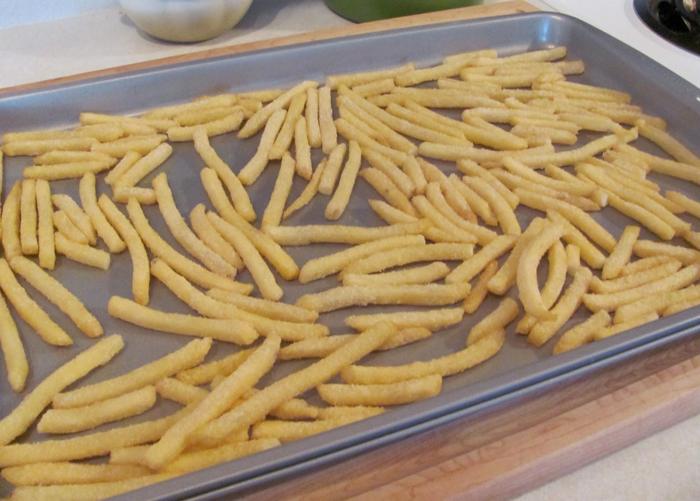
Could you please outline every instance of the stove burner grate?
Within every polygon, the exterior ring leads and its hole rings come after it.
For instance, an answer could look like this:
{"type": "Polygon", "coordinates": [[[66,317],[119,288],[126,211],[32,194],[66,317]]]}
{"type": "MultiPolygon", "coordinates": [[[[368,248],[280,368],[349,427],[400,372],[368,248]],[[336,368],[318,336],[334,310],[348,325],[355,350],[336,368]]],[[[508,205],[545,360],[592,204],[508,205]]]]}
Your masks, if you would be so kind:
{"type": "Polygon", "coordinates": [[[675,0],[634,0],[634,8],[637,14],[647,26],[664,39],[700,56],[700,26],[683,14],[675,0]]]}

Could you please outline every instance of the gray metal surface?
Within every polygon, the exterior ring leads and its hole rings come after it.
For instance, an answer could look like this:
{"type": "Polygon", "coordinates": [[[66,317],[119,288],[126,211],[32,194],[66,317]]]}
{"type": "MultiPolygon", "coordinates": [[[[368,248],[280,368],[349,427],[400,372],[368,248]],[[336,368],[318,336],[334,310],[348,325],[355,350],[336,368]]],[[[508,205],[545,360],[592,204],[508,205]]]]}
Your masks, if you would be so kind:
{"type": "MultiPolygon", "coordinates": [[[[80,111],[127,113],[221,91],[286,86],[307,78],[323,80],[326,74],[385,67],[411,61],[424,65],[435,63],[449,53],[492,47],[506,53],[564,44],[569,47],[571,58],[584,58],[588,71],[573,80],[627,90],[647,112],[665,117],[674,136],[697,149],[700,145],[700,131],[695,125],[700,117],[697,89],[631,48],[572,18],[551,14],[532,14],[417,28],[340,39],[164,67],[0,98],[0,132],[74,124],[80,111]]],[[[278,477],[364,450],[547,384],[553,384],[576,371],[580,373],[694,333],[700,310],[694,309],[554,358],[550,355],[552,342],[537,350],[510,330],[505,347],[495,358],[474,369],[446,379],[441,396],[392,410],[386,414],[247,458],[185,476],[140,490],[138,498],[185,498],[213,492],[233,494],[278,477]]],[[[89,375],[80,385],[107,379],[159,357],[183,345],[187,339],[174,335],[147,331],[110,318],[105,311],[110,295],[130,296],[131,265],[127,253],[113,257],[110,272],[101,272],[59,258],[54,276],[79,295],[99,317],[108,333],[122,333],[127,347],[113,362],[89,375]]],[[[27,387],[34,388],[45,376],[91,343],[61,313],[29,289],[31,294],[75,338],[73,348],[55,348],[45,344],[16,316],[32,367],[27,387]]],[[[362,363],[391,365],[432,358],[463,348],[468,329],[499,302],[490,297],[478,312],[454,328],[442,331],[425,341],[368,357],[362,363]]],[[[159,171],[167,171],[179,210],[185,215],[196,203],[208,201],[198,179],[202,164],[189,142],[175,145],[174,154],[159,171]]],[[[359,180],[349,209],[339,223],[377,225],[383,224],[370,210],[365,199],[378,197],[367,184],[359,180]]],[[[250,158],[259,139],[238,140],[228,135],[212,139],[212,144],[236,171],[250,158]]],[[[263,213],[279,164],[273,162],[250,191],[258,215],[263,213]]],[[[293,216],[286,224],[322,223],[326,197],[318,196],[313,203],[293,216]]],[[[187,309],[156,280],[152,281],[152,306],[185,313],[187,309]]],[[[302,293],[326,289],[337,283],[333,277],[303,286],[281,281],[287,302],[292,302],[302,293]]],[[[592,215],[616,235],[631,221],[609,209],[592,215]]],[[[318,245],[288,249],[300,265],[310,258],[333,251],[341,246],[318,245]]],[[[358,310],[350,309],[322,315],[320,321],[330,326],[333,333],[347,332],[342,319],[358,310]]],[[[0,381],[0,415],[6,415],[19,401],[3,377],[0,381]]],[[[20,176],[27,159],[6,159],[6,190],[20,176]]],[[[128,422],[137,422],[171,413],[177,406],[162,401],[151,411],[128,422]]],[[[177,248],[155,207],[145,209],[153,225],[177,248]]],[[[265,381],[271,381],[303,366],[307,362],[284,362],[265,381]]],[[[697,194],[695,186],[659,176],[661,186],[697,194]]],[[[77,198],[77,181],[61,181],[51,186],[77,198]]],[[[210,355],[210,360],[231,352],[232,347],[217,342],[210,355]]],[[[21,438],[22,442],[47,438],[32,430],[21,438]]],[[[522,223],[530,219],[534,212],[518,209],[522,223]]],[[[296,180],[290,200],[299,193],[304,184],[296,180]]],[[[365,313],[389,308],[362,308],[365,313]]],[[[8,485],[3,485],[0,494],[8,494],[8,485]]],[[[245,272],[240,280],[250,280],[245,272]]]]}

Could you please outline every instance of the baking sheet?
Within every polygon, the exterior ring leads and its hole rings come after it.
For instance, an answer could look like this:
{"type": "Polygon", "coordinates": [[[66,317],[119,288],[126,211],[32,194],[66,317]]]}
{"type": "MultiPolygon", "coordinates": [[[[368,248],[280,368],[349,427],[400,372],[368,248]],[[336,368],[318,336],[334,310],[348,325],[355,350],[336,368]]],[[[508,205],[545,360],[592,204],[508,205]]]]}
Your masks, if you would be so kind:
{"type": "MultiPolygon", "coordinates": [[[[583,58],[588,66],[585,74],[571,80],[624,89],[649,113],[666,117],[671,133],[697,150],[700,145],[700,130],[690,125],[700,118],[697,89],[632,49],[593,28],[564,15],[535,14],[414,28],[339,39],[169,66],[0,98],[0,132],[74,124],[80,111],[128,113],[222,91],[287,86],[305,78],[323,80],[326,74],[385,67],[413,61],[423,65],[434,64],[449,53],[492,47],[506,54],[562,44],[569,46],[571,59],[583,58]]],[[[511,329],[505,347],[494,359],[463,374],[446,378],[441,396],[390,411],[383,415],[235,462],[215,467],[143,489],[139,498],[184,498],[253,478],[316,457],[315,465],[330,453],[355,452],[383,436],[398,438],[415,426],[428,426],[437,419],[479,404],[488,405],[505,396],[576,369],[589,368],[633,349],[644,349],[689,333],[689,328],[698,323],[695,309],[555,358],[550,356],[552,343],[537,351],[511,329]]],[[[127,347],[113,362],[89,375],[80,385],[113,377],[177,349],[189,340],[180,336],[151,332],[110,318],[105,311],[110,295],[130,296],[131,263],[127,252],[114,257],[108,274],[58,258],[54,276],[80,296],[103,323],[106,333],[123,333],[127,347]]],[[[30,289],[30,294],[74,337],[75,345],[68,349],[47,346],[15,315],[30,360],[31,372],[27,387],[34,388],[44,377],[91,343],[58,311],[30,289]]],[[[361,363],[390,365],[432,358],[463,348],[468,328],[496,306],[499,298],[489,298],[478,312],[454,328],[439,332],[429,340],[368,357],[361,363]]],[[[157,172],[166,171],[180,211],[185,215],[196,203],[208,201],[198,179],[202,164],[190,143],[175,143],[173,156],[157,172]]],[[[338,223],[376,226],[383,224],[370,210],[365,199],[380,197],[363,181],[359,179],[348,211],[338,223]]],[[[241,141],[228,135],[211,139],[213,147],[237,172],[252,155],[260,136],[241,141]]],[[[261,216],[275,180],[278,164],[274,161],[250,190],[257,213],[261,216]]],[[[320,196],[288,220],[286,225],[325,223],[322,213],[328,198],[320,196]]],[[[156,280],[152,281],[151,306],[186,313],[187,309],[156,280]]],[[[338,282],[333,277],[302,286],[281,281],[287,302],[293,302],[300,294],[330,288],[338,282]]],[[[344,247],[334,245],[287,248],[298,263],[344,247]]],[[[630,220],[609,209],[593,215],[616,236],[630,220]]],[[[358,310],[348,309],[322,315],[320,321],[330,326],[333,333],[347,332],[342,319],[358,310]]],[[[19,401],[4,379],[0,380],[0,413],[5,416],[19,401]]],[[[27,158],[6,158],[6,190],[20,175],[27,158]]],[[[154,227],[178,250],[155,206],[145,210],[154,227]]],[[[153,410],[127,422],[132,423],[165,415],[178,407],[163,400],[153,410]]],[[[662,186],[692,194],[698,192],[691,184],[659,176],[662,186]]],[[[261,385],[304,366],[308,362],[284,362],[261,385]]],[[[77,180],[52,183],[53,190],[69,193],[77,199],[77,180]]],[[[217,342],[207,359],[211,360],[232,352],[231,347],[217,342]]],[[[400,311],[401,307],[367,307],[361,312],[400,311]]],[[[20,440],[40,440],[46,437],[32,430],[20,440]]],[[[290,201],[302,190],[304,184],[297,178],[290,201]]],[[[531,218],[533,211],[518,210],[522,223],[531,218]]],[[[246,272],[239,279],[250,281],[246,272]]],[[[8,493],[6,483],[0,493],[8,493]]],[[[451,172],[455,167],[443,164],[451,172]]]]}

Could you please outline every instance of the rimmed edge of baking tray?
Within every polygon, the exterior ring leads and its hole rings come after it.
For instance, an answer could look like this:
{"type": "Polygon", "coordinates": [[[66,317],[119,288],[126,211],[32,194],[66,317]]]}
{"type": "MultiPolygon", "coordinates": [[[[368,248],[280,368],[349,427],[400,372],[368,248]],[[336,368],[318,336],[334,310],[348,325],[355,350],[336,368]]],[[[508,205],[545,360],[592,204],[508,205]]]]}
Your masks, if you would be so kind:
{"type": "MultiPolygon", "coordinates": [[[[235,495],[294,474],[299,474],[332,461],[352,456],[465,416],[562,383],[700,332],[700,306],[668,318],[664,318],[603,341],[508,372],[502,375],[447,392],[431,399],[392,410],[390,414],[378,416],[325,433],[285,445],[282,456],[279,449],[273,449],[236,461],[239,469],[231,474],[230,462],[129,492],[114,499],[130,499],[136,494],[142,499],[208,499],[225,495],[235,495]]],[[[464,25],[486,24],[524,19],[573,24],[585,29],[617,49],[627,51],[665,79],[675,81],[676,85],[694,87],[690,83],[633,48],[590,25],[573,17],[557,13],[529,13],[424,26],[417,26],[299,44],[292,48],[360,38],[372,38],[390,34],[406,33],[464,25]]],[[[260,54],[285,48],[273,48],[260,50],[260,54]]],[[[232,56],[216,56],[212,60],[227,58],[232,56]]],[[[155,70],[168,69],[168,64],[155,70]]],[[[203,61],[183,63],[188,65],[203,61]]]]}

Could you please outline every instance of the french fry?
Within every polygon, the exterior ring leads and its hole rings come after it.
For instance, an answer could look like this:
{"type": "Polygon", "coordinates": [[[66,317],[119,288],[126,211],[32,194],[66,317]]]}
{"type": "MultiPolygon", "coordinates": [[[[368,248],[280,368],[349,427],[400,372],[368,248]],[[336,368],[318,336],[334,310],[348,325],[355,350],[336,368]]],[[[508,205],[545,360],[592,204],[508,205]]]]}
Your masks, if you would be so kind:
{"type": "Polygon", "coordinates": [[[94,245],[96,243],[97,235],[89,217],[70,196],[63,194],[52,194],[52,201],[55,207],[65,213],[73,223],[87,238],[90,245],[94,245]]]}
{"type": "Polygon", "coordinates": [[[495,214],[501,227],[506,234],[521,235],[521,229],[513,210],[504,198],[487,182],[480,178],[476,177],[465,177],[463,181],[488,202],[495,214]]]}
{"type": "Polygon", "coordinates": [[[494,332],[460,351],[427,361],[414,362],[409,364],[388,367],[376,366],[349,366],[341,371],[342,380],[349,384],[390,384],[435,374],[439,374],[443,377],[463,372],[495,356],[501,348],[505,339],[505,332],[502,330],[494,332]]]}
{"type": "Polygon", "coordinates": [[[0,421],[0,444],[5,445],[24,432],[50,403],[55,395],[71,384],[80,379],[96,368],[109,362],[123,347],[124,343],[121,336],[113,335],[101,340],[82,352],[49,375],[33,390],[22,401],[12,412],[0,421]]]}
{"type": "Polygon", "coordinates": [[[5,144],[3,147],[4,154],[8,156],[33,156],[56,150],[60,150],[83,151],[90,150],[91,146],[98,142],[93,138],[87,137],[65,137],[63,138],[39,139],[33,139],[14,141],[5,144]]]}
{"type": "Polygon", "coordinates": [[[669,316],[674,314],[685,310],[691,308],[700,304],[700,296],[691,299],[683,300],[672,304],[668,306],[662,310],[662,316],[669,316]]]}
{"type": "Polygon", "coordinates": [[[207,166],[215,171],[229,191],[235,208],[246,221],[253,221],[257,218],[248,194],[238,177],[234,174],[230,167],[222,160],[211,146],[207,134],[202,130],[194,131],[193,138],[195,149],[207,166]]]}
{"type": "Polygon", "coordinates": [[[273,319],[291,322],[315,322],[318,317],[317,313],[298,306],[251,297],[242,294],[216,289],[210,289],[207,293],[207,295],[218,301],[234,305],[238,308],[254,314],[273,319]]]}
{"type": "Polygon", "coordinates": [[[482,106],[503,107],[504,105],[498,101],[485,96],[461,92],[453,89],[438,89],[416,88],[396,87],[392,93],[404,99],[413,101],[423,106],[433,108],[473,108],[482,106]]]}
{"type": "MultiPolygon", "coordinates": [[[[145,156],[155,149],[167,139],[167,136],[163,134],[157,134],[155,135],[150,135],[127,137],[116,140],[111,142],[94,144],[91,148],[91,151],[100,152],[116,158],[120,158],[124,156],[130,151],[134,151],[145,156]]],[[[174,121],[172,125],[177,125],[174,121]]]]}
{"type": "Polygon", "coordinates": [[[268,157],[270,160],[281,159],[284,153],[288,151],[294,135],[294,130],[296,123],[303,113],[306,100],[306,92],[295,95],[292,99],[289,105],[285,119],[269,152],[268,157]]]}
{"type": "Polygon", "coordinates": [[[395,86],[394,79],[390,78],[387,78],[358,85],[353,87],[354,92],[363,97],[367,97],[391,92],[395,86]]]}
{"type": "Polygon", "coordinates": [[[147,386],[140,389],[84,406],[67,409],[51,409],[44,414],[37,425],[37,429],[42,433],[72,433],[91,429],[103,424],[119,420],[140,414],[153,407],[156,401],[156,394],[154,386],[147,386]]]}
{"type": "Polygon", "coordinates": [[[700,261],[700,251],[670,244],[648,240],[639,240],[634,244],[633,251],[637,256],[642,258],[656,256],[660,255],[679,260],[685,265],[690,265],[700,261]]]}
{"type": "MultiPolygon", "coordinates": [[[[286,116],[286,110],[280,109],[274,112],[269,118],[266,123],[255,154],[241,170],[238,175],[238,178],[243,185],[252,185],[262,173],[268,164],[269,156],[269,152],[279,131],[282,126],[286,116]]],[[[239,131],[239,136],[243,130],[239,131]]]]}
{"type": "Polygon", "coordinates": [[[691,215],[696,218],[700,218],[700,203],[690,198],[679,192],[673,191],[666,191],[665,195],[667,199],[668,199],[682,207],[684,211],[688,212],[691,215]]]}
{"type": "MultiPolygon", "coordinates": [[[[439,185],[435,182],[430,182],[427,187],[425,196],[436,211],[445,218],[445,221],[440,221],[439,216],[426,205],[422,198],[415,197],[413,201],[419,211],[425,215],[438,227],[449,232],[451,228],[447,221],[460,229],[459,233],[466,234],[472,237],[470,241],[477,241],[485,246],[497,236],[492,232],[480,228],[475,223],[465,220],[456,212],[452,208],[444,197],[439,185]]],[[[449,181],[445,185],[450,186],[449,181]]]]}
{"type": "Polygon", "coordinates": [[[174,459],[181,452],[185,449],[189,437],[199,428],[217,418],[231,407],[245,392],[253,387],[274,365],[280,347],[281,339],[276,336],[269,336],[260,347],[255,350],[248,358],[201,401],[197,403],[193,411],[169,428],[157,443],[149,448],[145,457],[146,463],[153,469],[159,469],[174,459]]]}
{"type": "Polygon", "coordinates": [[[310,202],[317,193],[320,181],[327,161],[324,158],[318,165],[314,171],[309,181],[300,195],[284,210],[282,218],[284,220],[291,216],[295,212],[302,208],[310,202]]]}
{"type": "Polygon", "coordinates": [[[342,269],[342,277],[348,274],[365,274],[383,271],[390,268],[418,262],[443,260],[448,261],[454,260],[465,261],[473,256],[473,245],[460,243],[438,243],[434,244],[409,244],[396,248],[385,249],[351,262],[342,269]]]}
{"type": "Polygon", "coordinates": [[[55,263],[54,228],[53,227],[53,209],[51,199],[51,193],[49,183],[44,180],[37,180],[35,189],[37,213],[37,231],[39,262],[41,267],[50,270],[54,269],[55,263]]]}
{"type": "Polygon", "coordinates": [[[390,205],[410,215],[414,216],[417,214],[416,211],[408,199],[384,173],[374,168],[365,168],[360,171],[359,175],[389,202],[390,205]]]}
{"type": "Polygon", "coordinates": [[[628,321],[620,323],[616,323],[605,328],[597,331],[594,336],[594,340],[598,341],[613,336],[631,329],[658,319],[658,314],[655,312],[651,312],[634,318],[628,321]]]}
{"type": "Polygon", "coordinates": [[[417,217],[408,214],[392,206],[381,200],[371,199],[368,202],[373,211],[383,220],[390,225],[414,222],[418,221],[417,217]]]}
{"type": "Polygon", "coordinates": [[[499,306],[475,325],[469,332],[466,345],[471,346],[493,335],[503,330],[508,324],[514,320],[519,313],[519,307],[516,301],[510,298],[505,298],[500,302],[499,306]]]}
{"type": "Polygon", "coordinates": [[[669,256],[663,255],[653,255],[653,256],[642,258],[628,264],[621,270],[621,276],[625,276],[634,274],[645,271],[675,259],[669,256]]]}
{"type": "MultiPolygon", "coordinates": [[[[518,238],[513,235],[501,235],[486,245],[476,253],[473,257],[469,258],[453,270],[445,279],[445,283],[458,283],[467,282],[480,273],[491,261],[495,260],[514,246],[518,238]]],[[[523,256],[527,255],[524,252],[523,256]]]]}
{"type": "Polygon", "coordinates": [[[76,262],[104,270],[108,269],[110,265],[110,256],[107,252],[91,247],[87,245],[71,241],[64,237],[60,232],[55,235],[55,248],[56,252],[76,262]]]}
{"type": "Polygon", "coordinates": [[[117,495],[171,478],[173,473],[163,473],[161,474],[152,474],[136,478],[107,482],[100,482],[88,484],[78,484],[35,486],[20,486],[13,491],[13,495],[17,500],[70,499],[100,499],[117,495]]]}
{"type": "Polygon", "coordinates": [[[138,160],[127,170],[112,183],[116,186],[130,187],[134,186],[145,177],[165,162],[169,158],[172,153],[172,147],[166,143],[162,143],[138,160]]]}
{"type": "Polygon", "coordinates": [[[616,246],[606,261],[602,271],[602,278],[606,280],[612,279],[618,277],[624,267],[628,264],[635,244],[639,236],[640,230],[639,226],[627,226],[623,232],[616,246]]]}
{"type": "MultiPolygon", "coordinates": [[[[202,109],[188,110],[183,111],[172,117],[180,126],[185,127],[207,124],[230,116],[229,120],[234,120],[233,115],[240,111],[245,117],[245,110],[240,106],[215,106],[202,109]]],[[[211,124],[206,127],[211,130],[211,124]]]]}
{"type": "Polygon", "coordinates": [[[81,178],[79,185],[79,193],[82,205],[92,224],[97,233],[106,244],[110,252],[115,253],[121,253],[126,247],[124,242],[116,231],[111,225],[97,204],[96,191],[96,180],[94,174],[88,173],[81,178]]]}
{"type": "Polygon", "coordinates": [[[442,386],[442,379],[440,375],[435,374],[388,384],[351,385],[343,384],[323,384],[317,387],[319,394],[323,400],[333,405],[352,405],[375,406],[399,405],[417,401],[437,395],[440,391],[442,386]]]}
{"type": "Polygon", "coordinates": [[[526,166],[523,162],[511,157],[505,157],[502,162],[505,168],[514,174],[525,178],[531,181],[548,187],[553,189],[570,193],[573,195],[588,196],[592,194],[596,186],[582,183],[576,184],[562,181],[545,176],[538,173],[529,167],[526,166]]]}
{"type": "Polygon", "coordinates": [[[592,278],[592,273],[588,268],[582,267],[574,272],[573,280],[554,307],[551,311],[555,318],[549,320],[542,320],[538,322],[533,326],[528,335],[528,342],[536,346],[541,346],[554,336],[559,329],[564,325],[578,308],[592,278]]]}
{"type": "Polygon", "coordinates": [[[320,409],[318,418],[321,420],[334,420],[346,418],[348,419],[356,417],[363,418],[367,418],[381,414],[386,410],[382,407],[354,406],[331,406],[320,409]]]}
{"type": "Polygon", "coordinates": [[[300,117],[297,121],[294,130],[294,138],[296,167],[296,173],[301,177],[307,180],[310,180],[312,176],[312,166],[310,146],[307,134],[306,118],[300,117]]]}
{"type": "Polygon", "coordinates": [[[326,207],[324,214],[327,219],[332,220],[338,220],[345,210],[349,202],[361,164],[361,154],[359,144],[354,141],[350,141],[348,151],[348,158],[342,170],[338,184],[333,194],[326,207]]]}
{"type": "Polygon", "coordinates": [[[354,140],[359,143],[363,150],[367,149],[371,149],[387,157],[395,163],[399,165],[403,164],[407,158],[406,153],[382,144],[377,141],[343,118],[340,118],[335,120],[335,125],[339,134],[349,141],[354,140]]]}
{"type": "Polygon", "coordinates": [[[169,264],[176,271],[195,283],[208,288],[215,287],[230,290],[236,290],[240,289],[240,284],[230,279],[216,274],[183,256],[168,244],[150,225],[139,203],[134,199],[130,199],[127,205],[127,211],[131,222],[141,238],[144,244],[155,256],[159,257],[169,264]]]}
{"type": "Polygon", "coordinates": [[[567,270],[573,270],[577,268],[581,265],[581,248],[574,244],[568,244],[565,249],[566,251],[567,270]]]}
{"type": "Polygon", "coordinates": [[[318,89],[314,87],[307,89],[307,96],[305,112],[305,117],[307,129],[307,134],[309,143],[312,148],[318,148],[322,146],[322,141],[319,120],[319,98],[318,89]]]}
{"type": "Polygon", "coordinates": [[[236,442],[198,451],[186,452],[165,467],[165,471],[170,472],[185,473],[202,469],[221,463],[230,461],[270,449],[280,445],[280,441],[274,438],[261,438],[240,442],[236,442]]]}
{"type": "Polygon", "coordinates": [[[516,281],[518,265],[523,251],[531,239],[541,231],[545,224],[543,219],[539,218],[535,218],[520,237],[503,265],[488,282],[488,290],[493,293],[499,295],[504,295],[516,281]]]}
{"type": "Polygon", "coordinates": [[[700,264],[692,264],[672,274],[660,279],[645,283],[633,288],[622,290],[618,292],[599,294],[586,294],[583,298],[583,302],[588,309],[595,312],[601,309],[610,310],[616,309],[623,305],[636,301],[650,295],[681,289],[693,283],[697,277],[700,270],[700,264]]]}
{"type": "Polygon", "coordinates": [[[547,210],[547,216],[553,223],[562,224],[565,228],[565,232],[562,238],[571,245],[574,245],[580,249],[580,256],[592,269],[599,269],[604,266],[606,259],[604,255],[593,245],[583,233],[579,230],[567,219],[560,214],[555,210],[547,210]]]}
{"type": "Polygon", "coordinates": [[[54,463],[38,463],[7,468],[3,470],[2,475],[8,482],[17,487],[36,485],[89,484],[116,481],[146,476],[152,473],[146,467],[135,465],[104,465],[82,464],[67,462],[56,462],[54,463]]]}
{"type": "MultiPolygon", "coordinates": [[[[52,222],[58,233],[62,234],[68,240],[82,244],[88,244],[88,239],[78,228],[62,210],[58,210],[53,213],[52,222]]],[[[54,243],[54,251],[55,249],[55,241],[54,243]]]]}
{"type": "Polygon", "coordinates": [[[22,254],[20,239],[20,218],[21,196],[21,182],[16,182],[9,192],[5,200],[0,221],[2,233],[2,240],[4,255],[8,260],[14,257],[22,254]]]}
{"type": "Polygon", "coordinates": [[[265,89],[261,90],[256,90],[244,92],[238,94],[239,102],[245,99],[249,99],[258,100],[262,102],[268,102],[273,100],[278,97],[284,93],[284,89],[265,89]]]}
{"type": "Polygon", "coordinates": [[[319,192],[326,195],[331,195],[335,187],[336,182],[340,172],[347,148],[346,143],[341,143],[332,148],[326,161],[318,187],[319,192]]]}
{"type": "Polygon", "coordinates": [[[207,216],[214,227],[228,242],[232,244],[244,263],[246,267],[251,274],[263,297],[267,299],[278,300],[282,297],[283,292],[269,268],[262,258],[259,252],[244,233],[236,226],[228,223],[214,213],[208,213],[207,216]]]}
{"type": "Polygon", "coordinates": [[[633,288],[655,280],[663,278],[678,271],[682,267],[682,263],[676,260],[671,260],[656,267],[648,269],[632,275],[626,275],[615,279],[607,280],[601,280],[596,277],[593,278],[590,288],[592,292],[600,294],[607,294],[633,288]]]}
{"type": "Polygon", "coordinates": [[[391,160],[387,157],[371,149],[364,149],[363,154],[371,166],[385,174],[403,194],[409,197],[415,192],[415,187],[410,177],[391,160]]]}
{"type": "Polygon", "coordinates": [[[613,323],[617,324],[630,322],[637,318],[662,311],[676,304],[694,301],[700,297],[700,287],[694,285],[678,290],[671,290],[658,293],[643,297],[633,302],[623,305],[616,309],[613,323]]]}
{"type": "Polygon", "coordinates": [[[108,312],[111,316],[132,324],[148,329],[175,334],[200,337],[208,337],[229,343],[246,345],[251,343],[258,337],[255,329],[245,322],[228,319],[220,319],[204,318],[185,314],[169,313],[149,308],[122,297],[112,296],[108,303],[108,312]]]}
{"type": "Polygon", "coordinates": [[[326,81],[328,86],[332,89],[336,89],[342,85],[350,87],[360,85],[374,81],[389,78],[393,78],[400,74],[414,70],[415,66],[411,63],[396,67],[374,71],[346,73],[344,74],[329,75],[326,81]]]}
{"type": "Polygon", "coordinates": [[[114,201],[121,203],[126,204],[130,198],[134,198],[143,205],[153,205],[157,203],[156,196],[154,190],[150,188],[136,187],[114,186],[112,197],[114,201]]]}
{"type": "Polygon", "coordinates": [[[510,206],[514,209],[518,206],[519,200],[517,196],[501,182],[488,170],[482,167],[478,163],[465,159],[457,161],[457,166],[460,171],[470,176],[483,178],[486,181],[505,199],[510,206]]]}
{"type": "Polygon", "coordinates": [[[313,243],[330,243],[359,244],[395,236],[411,235],[420,234],[426,227],[425,221],[417,221],[386,226],[372,227],[335,225],[278,226],[267,229],[267,233],[280,245],[289,246],[307,245],[313,243]]]}
{"type": "Polygon", "coordinates": [[[224,117],[201,124],[189,126],[178,126],[167,129],[168,140],[175,142],[192,141],[194,132],[199,129],[204,128],[208,136],[214,136],[224,134],[238,130],[245,117],[244,111],[237,107],[232,113],[224,117]]]}
{"type": "Polygon", "coordinates": [[[680,179],[692,182],[696,184],[700,183],[700,175],[697,170],[696,166],[671,160],[646,153],[627,144],[618,144],[615,148],[619,151],[628,154],[634,158],[638,158],[646,162],[653,171],[680,179]]]}
{"type": "Polygon", "coordinates": [[[177,373],[175,377],[181,382],[192,385],[199,385],[209,383],[218,375],[227,375],[231,373],[244,362],[253,350],[251,349],[245,349],[219,359],[215,361],[198,365],[189,369],[183,370],[177,373]]]}
{"type": "MultiPolygon", "coordinates": [[[[284,347],[280,350],[279,357],[282,360],[287,360],[309,358],[321,358],[327,356],[340,347],[356,337],[356,334],[337,334],[332,336],[320,338],[312,338],[295,342],[284,347]]],[[[389,350],[427,338],[432,335],[431,331],[422,327],[414,327],[400,330],[398,334],[390,338],[377,349],[379,351],[389,350]]]]}
{"type": "Polygon", "coordinates": [[[357,315],[353,315],[346,317],[345,324],[356,330],[365,330],[376,324],[383,322],[390,322],[400,329],[412,327],[423,327],[432,331],[436,331],[461,322],[465,311],[461,308],[443,308],[433,310],[413,311],[394,313],[388,313],[357,315]]]}
{"type": "MultiPolygon", "coordinates": [[[[100,141],[107,141],[115,139],[123,135],[124,132],[119,125],[111,124],[97,124],[85,126],[72,130],[35,130],[31,131],[6,133],[2,135],[2,142],[7,143],[29,140],[60,139],[83,137],[91,137],[100,141]]],[[[54,150],[46,153],[50,156],[56,154],[61,154],[65,151],[69,153],[82,153],[68,150],[54,150]]]]}
{"type": "MultiPolygon", "coordinates": [[[[219,180],[210,169],[202,169],[200,175],[204,188],[212,203],[225,222],[238,228],[270,263],[285,280],[292,280],[296,278],[299,272],[299,268],[291,257],[270,237],[250,224],[234,210],[224,192],[219,180]]],[[[218,231],[225,237],[221,230],[218,231]]]]}
{"type": "Polygon", "coordinates": [[[4,358],[8,381],[12,389],[18,393],[24,389],[29,369],[28,363],[24,347],[15,323],[11,315],[4,297],[0,293],[0,345],[4,358]]]}
{"type": "Polygon", "coordinates": [[[281,164],[275,184],[264,212],[261,221],[261,228],[264,230],[269,227],[279,226],[282,219],[282,214],[288,197],[291,190],[295,168],[295,160],[286,152],[282,158],[281,164]]]}
{"type": "Polygon", "coordinates": [[[148,119],[167,119],[175,117],[182,113],[196,111],[201,111],[209,108],[234,105],[237,101],[237,96],[230,94],[222,94],[213,96],[204,96],[189,102],[155,108],[150,110],[143,116],[148,119]]]}
{"type": "Polygon", "coordinates": [[[596,333],[607,327],[611,321],[610,315],[604,310],[600,310],[581,323],[563,333],[553,348],[553,354],[560,354],[569,351],[591,342],[594,340],[596,333]]]}
{"type": "Polygon", "coordinates": [[[397,328],[390,323],[381,323],[367,330],[328,356],[309,366],[271,384],[242,403],[200,429],[193,437],[197,443],[214,443],[231,433],[246,427],[261,420],[270,411],[286,401],[326,381],[348,366],[370,353],[397,332],[397,328]]]}
{"type": "Polygon", "coordinates": [[[192,403],[199,402],[205,398],[209,391],[206,390],[171,377],[167,377],[158,381],[155,385],[156,392],[162,397],[174,401],[183,405],[188,405],[192,403]]]}
{"type": "Polygon", "coordinates": [[[694,165],[700,168],[700,158],[681,143],[665,131],[650,124],[643,120],[640,120],[634,124],[639,128],[640,135],[653,142],[677,161],[683,163],[694,165]]]}
{"type": "Polygon", "coordinates": [[[297,301],[295,305],[321,313],[358,305],[378,304],[405,305],[426,305],[436,306],[453,304],[464,299],[470,288],[469,283],[456,283],[451,285],[434,284],[412,285],[380,285],[358,286],[342,286],[317,293],[303,295],[297,301]]]}
{"type": "Polygon", "coordinates": [[[195,234],[214,252],[232,266],[238,269],[242,269],[244,265],[242,260],[231,244],[224,239],[213,226],[206,215],[206,210],[204,204],[197,204],[190,213],[190,223],[195,234]]]}
{"type": "Polygon", "coordinates": [[[675,230],[661,218],[654,213],[639,205],[625,200],[609,191],[608,194],[609,205],[628,217],[636,220],[645,226],[649,230],[663,240],[671,240],[675,235],[675,230]]]}
{"type": "Polygon", "coordinates": [[[466,313],[470,314],[475,312],[479,307],[488,293],[488,284],[491,279],[496,273],[498,269],[498,261],[490,261],[481,272],[478,280],[465,299],[464,304],[464,309],[466,313]]]}
{"type": "MultiPolygon", "coordinates": [[[[286,107],[297,94],[306,93],[307,89],[317,87],[318,83],[311,81],[303,81],[288,90],[267,104],[253,115],[244,125],[238,133],[238,138],[247,138],[252,136],[267,124],[275,113],[286,107]]],[[[251,184],[246,182],[241,179],[244,184],[251,184]]]]}
{"type": "Polygon", "coordinates": [[[343,419],[337,419],[317,420],[308,422],[277,420],[266,420],[255,424],[252,429],[252,435],[255,440],[277,440],[281,442],[287,442],[301,439],[310,436],[325,432],[348,424],[353,421],[364,418],[360,415],[351,415],[343,419]]]}
{"type": "Polygon", "coordinates": [[[36,255],[38,252],[37,227],[36,194],[36,182],[32,179],[24,179],[22,183],[20,198],[20,246],[23,255],[36,255]]]}
{"type": "Polygon", "coordinates": [[[444,263],[438,261],[422,266],[397,271],[371,274],[356,274],[352,273],[343,275],[343,285],[367,286],[372,285],[407,285],[428,284],[445,277],[450,272],[450,268],[444,263]]]}

